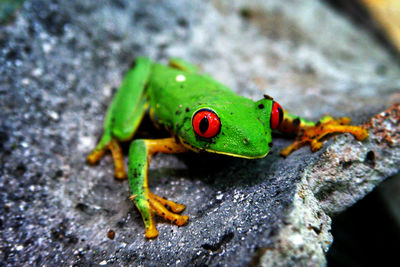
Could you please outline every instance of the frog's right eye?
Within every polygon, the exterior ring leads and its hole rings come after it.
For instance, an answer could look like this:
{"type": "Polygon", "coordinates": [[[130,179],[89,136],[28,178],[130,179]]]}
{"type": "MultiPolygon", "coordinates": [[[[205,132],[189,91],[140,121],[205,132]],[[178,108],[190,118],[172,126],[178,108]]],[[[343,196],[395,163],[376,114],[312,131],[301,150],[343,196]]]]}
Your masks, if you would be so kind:
{"type": "Polygon", "coordinates": [[[276,102],[274,100],[272,108],[271,115],[270,123],[271,129],[277,129],[280,125],[283,119],[283,110],[281,106],[276,102]]]}
{"type": "Polygon", "coordinates": [[[221,126],[220,120],[216,113],[212,110],[208,109],[200,109],[193,115],[192,120],[192,126],[196,134],[202,137],[206,138],[210,138],[214,137],[220,132],[221,126]]]}

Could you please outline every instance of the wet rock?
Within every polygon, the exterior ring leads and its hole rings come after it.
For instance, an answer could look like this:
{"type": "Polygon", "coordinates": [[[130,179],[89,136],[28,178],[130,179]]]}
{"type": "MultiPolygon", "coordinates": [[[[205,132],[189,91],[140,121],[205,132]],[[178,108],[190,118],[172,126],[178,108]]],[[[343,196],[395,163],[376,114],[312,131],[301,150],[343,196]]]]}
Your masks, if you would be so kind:
{"type": "Polygon", "coordinates": [[[128,67],[137,56],[144,55],[165,63],[169,57],[177,56],[202,66],[204,70],[242,95],[255,99],[270,95],[294,113],[317,120],[325,112],[337,116],[349,115],[359,123],[387,108],[399,99],[400,70],[387,53],[372,39],[318,1],[302,1],[301,5],[288,0],[271,3],[239,1],[232,2],[173,1],[150,4],[146,1],[42,1],[25,1],[11,24],[0,27],[0,227],[0,259],[8,265],[34,264],[67,265],[149,265],[155,262],[165,265],[245,265],[250,263],[275,264],[321,264],[325,262],[324,254],[332,241],[329,216],[344,209],[359,199],[385,178],[399,170],[398,144],[386,140],[396,135],[387,134],[393,115],[383,116],[370,124],[371,138],[361,143],[346,134],[329,140],[321,151],[314,154],[304,147],[285,159],[278,156],[279,151],[291,142],[287,139],[276,138],[270,155],[264,159],[248,160],[210,155],[156,155],[150,167],[150,186],[155,193],[188,205],[185,213],[190,216],[189,225],[180,228],[159,220],[158,228],[161,235],[155,240],[146,241],[140,215],[129,199],[127,182],[114,181],[111,159],[107,157],[94,167],[85,164],[85,157],[100,136],[105,110],[128,67]]]}

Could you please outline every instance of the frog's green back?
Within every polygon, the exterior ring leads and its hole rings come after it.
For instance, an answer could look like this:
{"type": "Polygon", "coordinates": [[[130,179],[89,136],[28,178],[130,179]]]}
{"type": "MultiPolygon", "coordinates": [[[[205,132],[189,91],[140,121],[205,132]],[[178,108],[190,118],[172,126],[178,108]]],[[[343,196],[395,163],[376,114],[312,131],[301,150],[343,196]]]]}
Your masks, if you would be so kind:
{"type": "Polygon", "coordinates": [[[272,101],[264,100],[263,109],[258,108],[259,104],[249,99],[237,95],[225,86],[208,76],[194,73],[189,73],[158,64],[154,64],[152,68],[152,74],[147,87],[147,95],[153,117],[156,122],[165,126],[183,141],[187,145],[194,149],[245,157],[262,157],[268,153],[271,140],[271,132],[269,128],[269,119],[272,101]],[[210,139],[201,138],[194,133],[191,122],[193,113],[202,108],[208,108],[214,110],[221,120],[221,131],[219,135],[210,139]]]}
{"type": "MultiPolygon", "coordinates": [[[[175,69],[159,64],[153,64],[151,80],[149,81],[150,101],[155,101],[155,99],[162,101],[164,105],[173,104],[171,105],[180,104],[190,106],[194,103],[201,101],[206,97],[215,98],[216,96],[220,100],[227,97],[225,96],[244,98],[237,95],[227,87],[219,83],[209,76],[195,73],[187,73],[187,72],[175,69]],[[180,101],[184,103],[176,103],[180,101]]],[[[150,102],[151,106],[157,102],[150,102]]]]}

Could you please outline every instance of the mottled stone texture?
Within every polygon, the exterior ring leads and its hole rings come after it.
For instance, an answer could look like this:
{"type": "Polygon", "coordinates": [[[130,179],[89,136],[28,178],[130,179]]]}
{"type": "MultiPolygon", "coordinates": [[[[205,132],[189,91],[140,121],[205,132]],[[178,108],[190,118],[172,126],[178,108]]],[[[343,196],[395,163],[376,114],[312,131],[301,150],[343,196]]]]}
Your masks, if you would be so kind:
{"type": "Polygon", "coordinates": [[[332,241],[329,216],[342,210],[361,198],[383,179],[399,171],[399,144],[380,141],[380,132],[399,131],[392,113],[371,124],[369,139],[360,143],[347,134],[329,140],[321,151],[313,154],[305,147],[283,160],[277,153],[291,141],[277,136],[270,156],[263,159],[249,160],[209,155],[157,155],[150,166],[150,186],[155,193],[188,205],[185,214],[190,215],[190,224],[180,228],[160,220],[158,226],[160,235],[156,240],[146,241],[140,215],[129,200],[127,183],[114,180],[111,159],[107,157],[94,167],[85,164],[85,157],[100,135],[105,110],[128,67],[136,56],[143,55],[164,63],[170,56],[178,56],[195,63],[240,94],[255,99],[267,93],[294,113],[316,119],[326,112],[336,116],[350,115],[359,124],[399,101],[400,71],[389,55],[374,40],[318,1],[197,1],[34,1],[26,1],[10,23],[0,27],[0,263],[6,266],[32,265],[155,265],[218,265],[241,266],[251,263],[268,265],[307,264],[319,265],[325,262],[324,254],[332,241]],[[116,235],[109,239],[111,229],[116,235]]]}

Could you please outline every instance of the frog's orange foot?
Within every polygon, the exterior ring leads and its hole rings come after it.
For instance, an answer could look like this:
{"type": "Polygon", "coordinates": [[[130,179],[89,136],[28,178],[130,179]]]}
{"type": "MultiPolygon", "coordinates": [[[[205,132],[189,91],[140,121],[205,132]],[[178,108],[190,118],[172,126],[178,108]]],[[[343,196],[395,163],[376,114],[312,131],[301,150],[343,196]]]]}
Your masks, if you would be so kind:
{"type": "Polygon", "coordinates": [[[149,239],[153,239],[157,237],[158,235],[158,231],[155,226],[155,225],[150,226],[152,227],[146,227],[145,230],[145,238],[149,239]]]}
{"type": "Polygon", "coordinates": [[[350,122],[350,118],[345,117],[341,118],[335,119],[329,116],[324,116],[320,121],[320,122],[313,126],[307,126],[303,128],[300,134],[293,143],[281,151],[281,156],[288,156],[289,154],[307,144],[310,144],[312,152],[314,152],[318,150],[322,147],[322,143],[321,139],[330,134],[339,133],[349,133],[353,135],[359,141],[363,140],[368,137],[368,131],[361,126],[346,125],[350,122]]]}
{"type": "Polygon", "coordinates": [[[179,213],[181,212],[185,209],[185,205],[174,202],[161,197],[150,192],[149,191],[149,195],[150,201],[154,201],[158,202],[165,207],[169,207],[173,213],[179,213]]]}
{"type": "Polygon", "coordinates": [[[127,178],[127,174],[125,170],[122,151],[118,141],[111,139],[111,140],[108,144],[101,148],[95,148],[92,153],[87,156],[87,161],[92,165],[97,163],[102,157],[105,153],[107,149],[110,150],[113,158],[115,168],[114,172],[114,176],[118,179],[123,179],[127,178]]]}
{"type": "MultiPolygon", "coordinates": [[[[166,220],[168,220],[179,226],[185,225],[188,222],[189,216],[176,214],[182,212],[185,208],[184,204],[179,204],[169,200],[165,199],[150,192],[148,192],[147,196],[147,200],[149,204],[150,214],[155,213],[166,220]]],[[[158,236],[158,231],[157,231],[153,217],[151,214],[148,220],[144,219],[146,231],[145,233],[145,237],[150,239],[158,236]]],[[[135,202],[136,195],[133,195],[129,198],[135,202]]]]}
{"type": "Polygon", "coordinates": [[[185,208],[185,206],[163,198],[156,195],[150,192],[149,193],[149,201],[151,209],[158,215],[163,218],[172,222],[179,226],[186,224],[189,218],[189,217],[185,215],[182,215],[176,214],[182,212],[185,208]],[[166,207],[170,207],[169,211],[166,207]]]}

